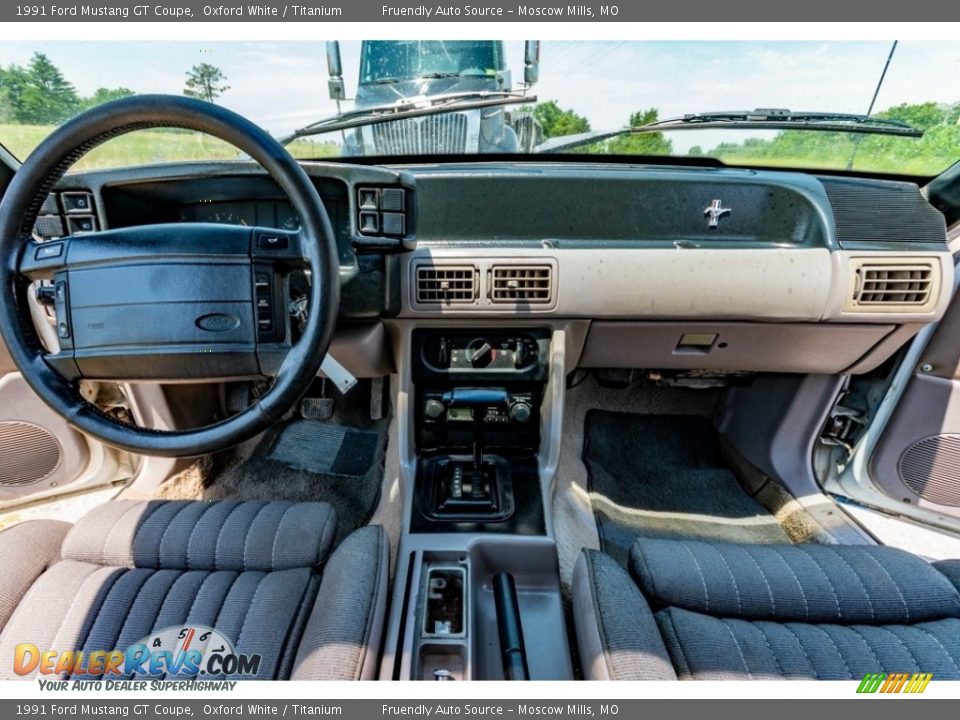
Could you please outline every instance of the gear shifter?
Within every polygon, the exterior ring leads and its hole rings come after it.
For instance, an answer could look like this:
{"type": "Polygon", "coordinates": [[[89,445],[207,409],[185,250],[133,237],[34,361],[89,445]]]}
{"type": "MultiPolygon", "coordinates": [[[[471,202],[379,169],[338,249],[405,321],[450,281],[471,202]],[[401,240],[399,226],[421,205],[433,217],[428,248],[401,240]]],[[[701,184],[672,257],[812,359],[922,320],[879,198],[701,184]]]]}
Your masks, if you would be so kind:
{"type": "Polygon", "coordinates": [[[482,470],[483,462],[483,433],[484,411],[489,407],[506,408],[509,403],[509,395],[506,389],[500,388],[455,388],[443,394],[442,401],[447,408],[471,408],[473,417],[473,448],[474,470],[478,472],[482,470]]]}
{"type": "Polygon", "coordinates": [[[509,464],[502,458],[492,454],[485,454],[484,441],[484,423],[489,410],[505,411],[509,406],[509,393],[502,388],[457,387],[431,400],[443,408],[436,408],[441,413],[454,409],[469,408],[472,412],[473,423],[472,442],[472,456],[439,456],[429,459],[425,471],[430,498],[426,503],[430,518],[452,521],[471,521],[498,522],[511,516],[513,512],[512,489],[509,464]]]}

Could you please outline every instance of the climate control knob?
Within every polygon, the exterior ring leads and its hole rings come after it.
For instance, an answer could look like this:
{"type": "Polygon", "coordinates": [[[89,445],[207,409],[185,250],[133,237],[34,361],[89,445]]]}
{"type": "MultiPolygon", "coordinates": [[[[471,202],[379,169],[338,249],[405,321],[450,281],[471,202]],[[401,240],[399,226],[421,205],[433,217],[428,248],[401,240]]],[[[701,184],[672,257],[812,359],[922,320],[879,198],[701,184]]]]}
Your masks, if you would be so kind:
{"type": "Polygon", "coordinates": [[[521,401],[511,405],[509,412],[510,419],[515,422],[521,423],[525,423],[529,421],[532,415],[532,408],[529,403],[521,401]]]}
{"type": "Polygon", "coordinates": [[[494,358],[494,350],[491,344],[484,340],[474,340],[467,347],[469,360],[473,368],[483,368],[488,366],[494,358]]]}

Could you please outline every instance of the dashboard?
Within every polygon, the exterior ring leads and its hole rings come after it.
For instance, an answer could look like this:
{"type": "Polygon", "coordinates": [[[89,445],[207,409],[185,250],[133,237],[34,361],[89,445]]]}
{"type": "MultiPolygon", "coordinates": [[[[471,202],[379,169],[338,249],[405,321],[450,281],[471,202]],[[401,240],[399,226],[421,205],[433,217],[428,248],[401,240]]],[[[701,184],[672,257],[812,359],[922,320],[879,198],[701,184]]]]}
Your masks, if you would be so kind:
{"type": "MultiPolygon", "coordinates": [[[[915,184],[784,171],[556,162],[493,162],[427,163],[394,167],[312,162],[301,164],[318,189],[330,216],[341,266],[341,319],[455,326],[480,322],[586,321],[589,326],[579,361],[586,367],[664,367],[796,372],[863,372],[883,361],[922,327],[942,317],[953,289],[953,267],[943,216],[928,203],[915,184]]],[[[299,222],[288,201],[264,172],[248,162],[172,164],[70,174],[63,179],[42,221],[64,233],[158,223],[209,222],[296,230],[299,222]],[[91,204],[78,216],[75,205],[82,195],[91,204]]],[[[524,347],[450,347],[454,363],[514,363],[524,347]]]]}

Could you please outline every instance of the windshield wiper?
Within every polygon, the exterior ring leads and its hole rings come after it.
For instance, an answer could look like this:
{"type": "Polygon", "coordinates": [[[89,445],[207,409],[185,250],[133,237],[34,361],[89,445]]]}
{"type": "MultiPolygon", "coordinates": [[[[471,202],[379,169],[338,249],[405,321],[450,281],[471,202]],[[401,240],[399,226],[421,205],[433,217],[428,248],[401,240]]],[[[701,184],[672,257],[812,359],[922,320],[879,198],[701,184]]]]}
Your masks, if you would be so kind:
{"type": "Polygon", "coordinates": [[[517,92],[499,91],[466,91],[424,97],[406,98],[394,103],[343,112],[310,124],[280,139],[280,143],[285,145],[299,138],[318,135],[396,120],[402,118],[412,118],[449,112],[508,105],[534,103],[538,97],[517,92]]]}
{"type": "Polygon", "coordinates": [[[417,74],[414,79],[440,79],[461,77],[461,73],[457,72],[435,72],[431,73],[417,74]]]}
{"type": "Polygon", "coordinates": [[[731,111],[689,114],[678,117],[611,131],[600,131],[553,138],[536,147],[536,152],[552,152],[580,147],[624,135],[680,130],[735,129],[802,130],[886,135],[917,138],[922,137],[923,131],[903,122],[865,115],[825,112],[795,112],[785,109],[773,108],[748,111],[731,111]]]}
{"type": "Polygon", "coordinates": [[[750,111],[734,111],[688,114],[681,117],[653,122],[643,127],[665,129],[663,128],[692,127],[698,128],[711,127],[768,127],[772,129],[790,129],[798,127],[816,130],[828,130],[836,126],[840,131],[921,137],[924,132],[903,122],[868,115],[828,112],[796,112],[785,109],[761,109],[750,111]]]}

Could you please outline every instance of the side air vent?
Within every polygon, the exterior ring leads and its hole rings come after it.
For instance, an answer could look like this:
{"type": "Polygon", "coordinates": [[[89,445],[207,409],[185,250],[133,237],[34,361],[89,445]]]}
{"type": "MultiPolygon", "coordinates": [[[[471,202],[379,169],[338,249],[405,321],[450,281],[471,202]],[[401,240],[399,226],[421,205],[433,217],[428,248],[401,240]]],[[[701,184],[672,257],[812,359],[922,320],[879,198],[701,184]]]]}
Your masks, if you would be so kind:
{"type": "Polygon", "coordinates": [[[478,296],[478,269],[472,265],[421,265],[416,268],[416,302],[422,304],[458,304],[473,303],[478,296]]]}
{"type": "Polygon", "coordinates": [[[936,302],[935,292],[939,286],[938,264],[928,261],[888,262],[884,260],[854,259],[851,282],[852,291],[846,309],[856,312],[928,312],[936,302]]]}
{"type": "Polygon", "coordinates": [[[552,267],[548,265],[508,265],[504,266],[495,266],[491,269],[489,289],[490,302],[509,304],[545,304],[551,302],[553,292],[552,267]]]}
{"type": "Polygon", "coordinates": [[[861,283],[856,301],[861,304],[894,304],[923,305],[928,301],[931,289],[932,268],[928,265],[919,265],[915,266],[866,266],[861,269],[861,283]]]}

